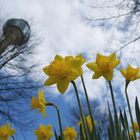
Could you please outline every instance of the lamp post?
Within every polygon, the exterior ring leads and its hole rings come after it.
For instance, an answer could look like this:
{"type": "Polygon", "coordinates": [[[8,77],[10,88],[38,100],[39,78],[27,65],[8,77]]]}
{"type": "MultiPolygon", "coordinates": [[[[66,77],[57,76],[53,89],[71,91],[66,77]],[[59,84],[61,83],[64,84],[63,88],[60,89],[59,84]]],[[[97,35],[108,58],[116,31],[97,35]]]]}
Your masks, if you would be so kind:
{"type": "Polygon", "coordinates": [[[29,40],[30,34],[30,27],[29,25],[25,20],[21,19],[9,19],[5,24],[3,27],[3,33],[2,38],[0,42],[0,55],[2,54],[9,45],[15,45],[19,46],[24,44],[29,40]]]}

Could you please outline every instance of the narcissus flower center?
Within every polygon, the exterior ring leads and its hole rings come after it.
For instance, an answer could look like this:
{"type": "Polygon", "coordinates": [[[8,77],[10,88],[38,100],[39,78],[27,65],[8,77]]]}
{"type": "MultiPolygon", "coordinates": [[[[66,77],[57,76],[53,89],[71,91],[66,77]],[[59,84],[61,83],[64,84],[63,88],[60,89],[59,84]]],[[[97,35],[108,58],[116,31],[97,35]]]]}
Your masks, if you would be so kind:
{"type": "Polygon", "coordinates": [[[99,59],[97,62],[98,66],[102,72],[107,72],[111,71],[112,68],[110,63],[109,62],[110,60],[105,57],[106,58],[99,59]]]}
{"type": "Polygon", "coordinates": [[[66,65],[61,63],[62,64],[59,63],[53,66],[52,67],[50,71],[49,72],[52,76],[57,77],[59,77],[63,79],[67,78],[69,74],[70,76],[71,72],[71,69],[67,66],[66,65]]]}
{"type": "Polygon", "coordinates": [[[99,65],[99,66],[102,72],[107,72],[111,71],[111,68],[109,64],[103,64],[99,65]]]}
{"type": "Polygon", "coordinates": [[[134,77],[135,79],[135,75],[138,73],[135,71],[130,71],[132,72],[128,72],[128,77],[133,79],[134,77]]]}
{"type": "Polygon", "coordinates": [[[44,138],[48,137],[45,131],[42,131],[40,135],[42,135],[40,136],[44,138]]]}

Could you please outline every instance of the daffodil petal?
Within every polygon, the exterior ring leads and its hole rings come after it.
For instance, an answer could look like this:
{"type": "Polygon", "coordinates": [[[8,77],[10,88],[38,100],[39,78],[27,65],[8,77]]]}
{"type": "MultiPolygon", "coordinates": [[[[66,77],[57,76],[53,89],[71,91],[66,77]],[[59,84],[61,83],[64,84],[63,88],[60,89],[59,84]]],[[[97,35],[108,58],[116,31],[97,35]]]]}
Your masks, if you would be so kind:
{"type": "Polygon", "coordinates": [[[73,69],[72,72],[68,77],[69,81],[73,81],[78,77],[82,75],[82,69],[78,69],[80,70],[76,69],[78,70],[73,69]]]}
{"type": "Polygon", "coordinates": [[[48,78],[45,82],[44,85],[46,86],[50,86],[54,84],[56,84],[56,79],[55,79],[51,77],[52,78],[48,78]]]}
{"type": "Polygon", "coordinates": [[[95,72],[92,78],[95,79],[97,79],[102,76],[102,73],[98,72],[97,73],[95,72]]]}
{"type": "Polygon", "coordinates": [[[44,103],[45,102],[44,91],[42,90],[43,91],[39,91],[38,96],[39,101],[44,103]]]}
{"type": "Polygon", "coordinates": [[[121,69],[120,71],[125,78],[126,78],[127,72],[125,69],[121,69]]]}
{"type": "Polygon", "coordinates": [[[38,107],[38,99],[33,96],[32,99],[32,107],[31,105],[32,109],[34,109],[38,107]]]}
{"type": "Polygon", "coordinates": [[[113,53],[109,55],[110,60],[113,61],[111,60],[116,60],[116,55],[117,54],[113,53]]]}
{"type": "Polygon", "coordinates": [[[96,63],[94,62],[90,63],[89,62],[86,66],[91,70],[93,71],[97,71],[97,67],[98,68],[96,63]]]}
{"type": "Polygon", "coordinates": [[[57,85],[57,89],[58,89],[60,93],[64,93],[67,89],[69,84],[69,81],[65,80],[62,80],[58,82],[57,85]]]}
{"type": "Polygon", "coordinates": [[[111,65],[112,65],[112,68],[115,68],[120,62],[120,60],[118,59],[114,61],[113,61],[111,65]]]}
{"type": "Polygon", "coordinates": [[[52,129],[52,125],[48,125],[47,129],[49,130],[52,129]]]}
{"type": "Polygon", "coordinates": [[[11,128],[10,129],[10,133],[9,133],[11,136],[15,134],[16,132],[16,130],[11,128]]]}
{"type": "Polygon", "coordinates": [[[60,62],[58,61],[63,62],[64,60],[64,58],[62,56],[58,55],[55,56],[55,61],[60,62]]]}
{"type": "Polygon", "coordinates": [[[49,67],[47,66],[46,65],[43,69],[44,73],[46,73],[48,76],[49,72],[49,67]]]}
{"type": "Polygon", "coordinates": [[[81,60],[77,60],[79,59],[75,60],[72,60],[70,65],[72,66],[70,67],[76,68],[80,67],[82,65],[81,60]]]}
{"type": "Polygon", "coordinates": [[[113,77],[113,71],[105,73],[104,73],[103,77],[104,75],[104,77],[107,81],[111,81],[113,77]]]}
{"type": "Polygon", "coordinates": [[[140,78],[140,74],[138,74],[136,78],[139,79],[140,78]]]}
{"type": "Polygon", "coordinates": [[[46,109],[44,109],[40,112],[42,112],[43,117],[46,117],[46,109]]]}
{"type": "Polygon", "coordinates": [[[45,129],[45,126],[42,124],[41,123],[39,127],[42,129],[45,129]]]}

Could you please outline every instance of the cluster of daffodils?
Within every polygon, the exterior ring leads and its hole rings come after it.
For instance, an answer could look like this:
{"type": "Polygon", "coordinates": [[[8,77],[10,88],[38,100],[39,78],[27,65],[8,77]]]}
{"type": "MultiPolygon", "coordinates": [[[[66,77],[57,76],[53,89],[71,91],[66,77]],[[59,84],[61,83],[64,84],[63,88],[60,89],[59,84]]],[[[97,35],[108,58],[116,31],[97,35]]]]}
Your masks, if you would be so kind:
{"type": "MultiPolygon", "coordinates": [[[[39,128],[35,130],[35,135],[37,136],[37,140],[50,140],[54,135],[57,140],[90,140],[92,139],[97,140],[101,139],[99,134],[96,129],[96,123],[93,117],[93,113],[90,105],[88,96],[86,88],[84,83],[82,66],[86,61],[81,55],[75,56],[77,57],[69,56],[63,57],[59,55],[56,55],[53,61],[48,65],[43,68],[43,70],[48,77],[44,84],[46,86],[56,85],[59,92],[63,94],[65,93],[69,86],[69,84],[72,84],[75,91],[76,96],[80,112],[81,119],[77,125],[79,126],[80,133],[79,135],[77,130],[73,127],[67,127],[63,130],[62,125],[63,121],[61,121],[61,117],[59,109],[55,104],[51,102],[47,102],[45,99],[45,94],[43,90],[38,92],[38,97],[32,97],[32,101],[31,103],[32,109],[36,109],[42,113],[43,117],[46,117],[46,106],[52,106],[56,109],[58,117],[60,135],[55,132],[55,136],[53,131],[53,127],[51,124],[47,125],[40,124],[39,128]],[[75,81],[80,76],[84,89],[89,112],[89,116],[85,116],[83,112],[83,108],[80,100],[77,87],[75,81]]],[[[127,87],[130,82],[140,78],[139,68],[134,68],[130,65],[128,65],[127,69],[120,69],[120,71],[126,80],[125,93],[128,106],[132,128],[127,125],[127,117],[121,114],[121,121],[122,125],[120,124],[119,119],[118,112],[117,112],[115,99],[111,82],[113,78],[114,73],[114,69],[119,65],[120,61],[117,57],[115,53],[108,56],[97,54],[96,61],[86,64],[87,68],[94,72],[92,79],[97,79],[103,76],[105,80],[107,80],[109,84],[112,101],[113,105],[114,113],[115,118],[111,117],[113,116],[109,111],[109,121],[108,134],[109,140],[135,140],[140,139],[137,132],[140,132],[140,111],[138,101],[136,98],[136,116],[138,122],[134,122],[130,105],[127,91],[127,87]]],[[[11,128],[9,124],[5,124],[7,125],[0,127],[0,140],[7,140],[15,134],[15,130],[11,128]]]]}

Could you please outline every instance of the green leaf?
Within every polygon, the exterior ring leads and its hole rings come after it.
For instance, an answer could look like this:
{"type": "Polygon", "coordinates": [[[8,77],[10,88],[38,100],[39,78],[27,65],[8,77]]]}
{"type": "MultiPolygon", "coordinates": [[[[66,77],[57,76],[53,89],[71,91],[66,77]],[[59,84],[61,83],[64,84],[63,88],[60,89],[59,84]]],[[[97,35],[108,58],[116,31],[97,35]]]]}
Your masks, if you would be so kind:
{"type": "Polygon", "coordinates": [[[118,115],[116,114],[114,114],[115,128],[116,132],[116,136],[117,140],[121,140],[121,126],[118,119],[118,115]]]}
{"type": "Polygon", "coordinates": [[[109,140],[115,140],[115,138],[110,127],[108,127],[108,134],[109,140]]]}
{"type": "Polygon", "coordinates": [[[59,140],[59,136],[57,136],[57,133],[55,129],[54,128],[55,139],[58,140],[59,140]]]}
{"type": "Polygon", "coordinates": [[[129,126],[127,116],[125,109],[124,110],[124,118],[126,123],[126,127],[127,127],[129,133],[129,126]]]}
{"type": "Polygon", "coordinates": [[[120,112],[120,118],[122,125],[124,129],[122,131],[122,138],[123,140],[125,136],[125,139],[130,139],[129,132],[129,128],[126,114],[125,109],[124,112],[124,117],[123,115],[121,109],[120,112]]]}
{"type": "Polygon", "coordinates": [[[84,137],[85,133],[84,135],[82,124],[80,124],[80,140],[86,140],[84,139],[85,135],[84,137]]]}
{"type": "Polygon", "coordinates": [[[135,108],[136,116],[139,127],[140,129],[140,114],[139,103],[137,98],[136,96],[135,104],[135,108]]]}
{"type": "Polygon", "coordinates": [[[116,135],[114,123],[111,112],[109,107],[108,105],[109,113],[109,126],[108,130],[109,140],[117,140],[115,139],[116,135]]]}

